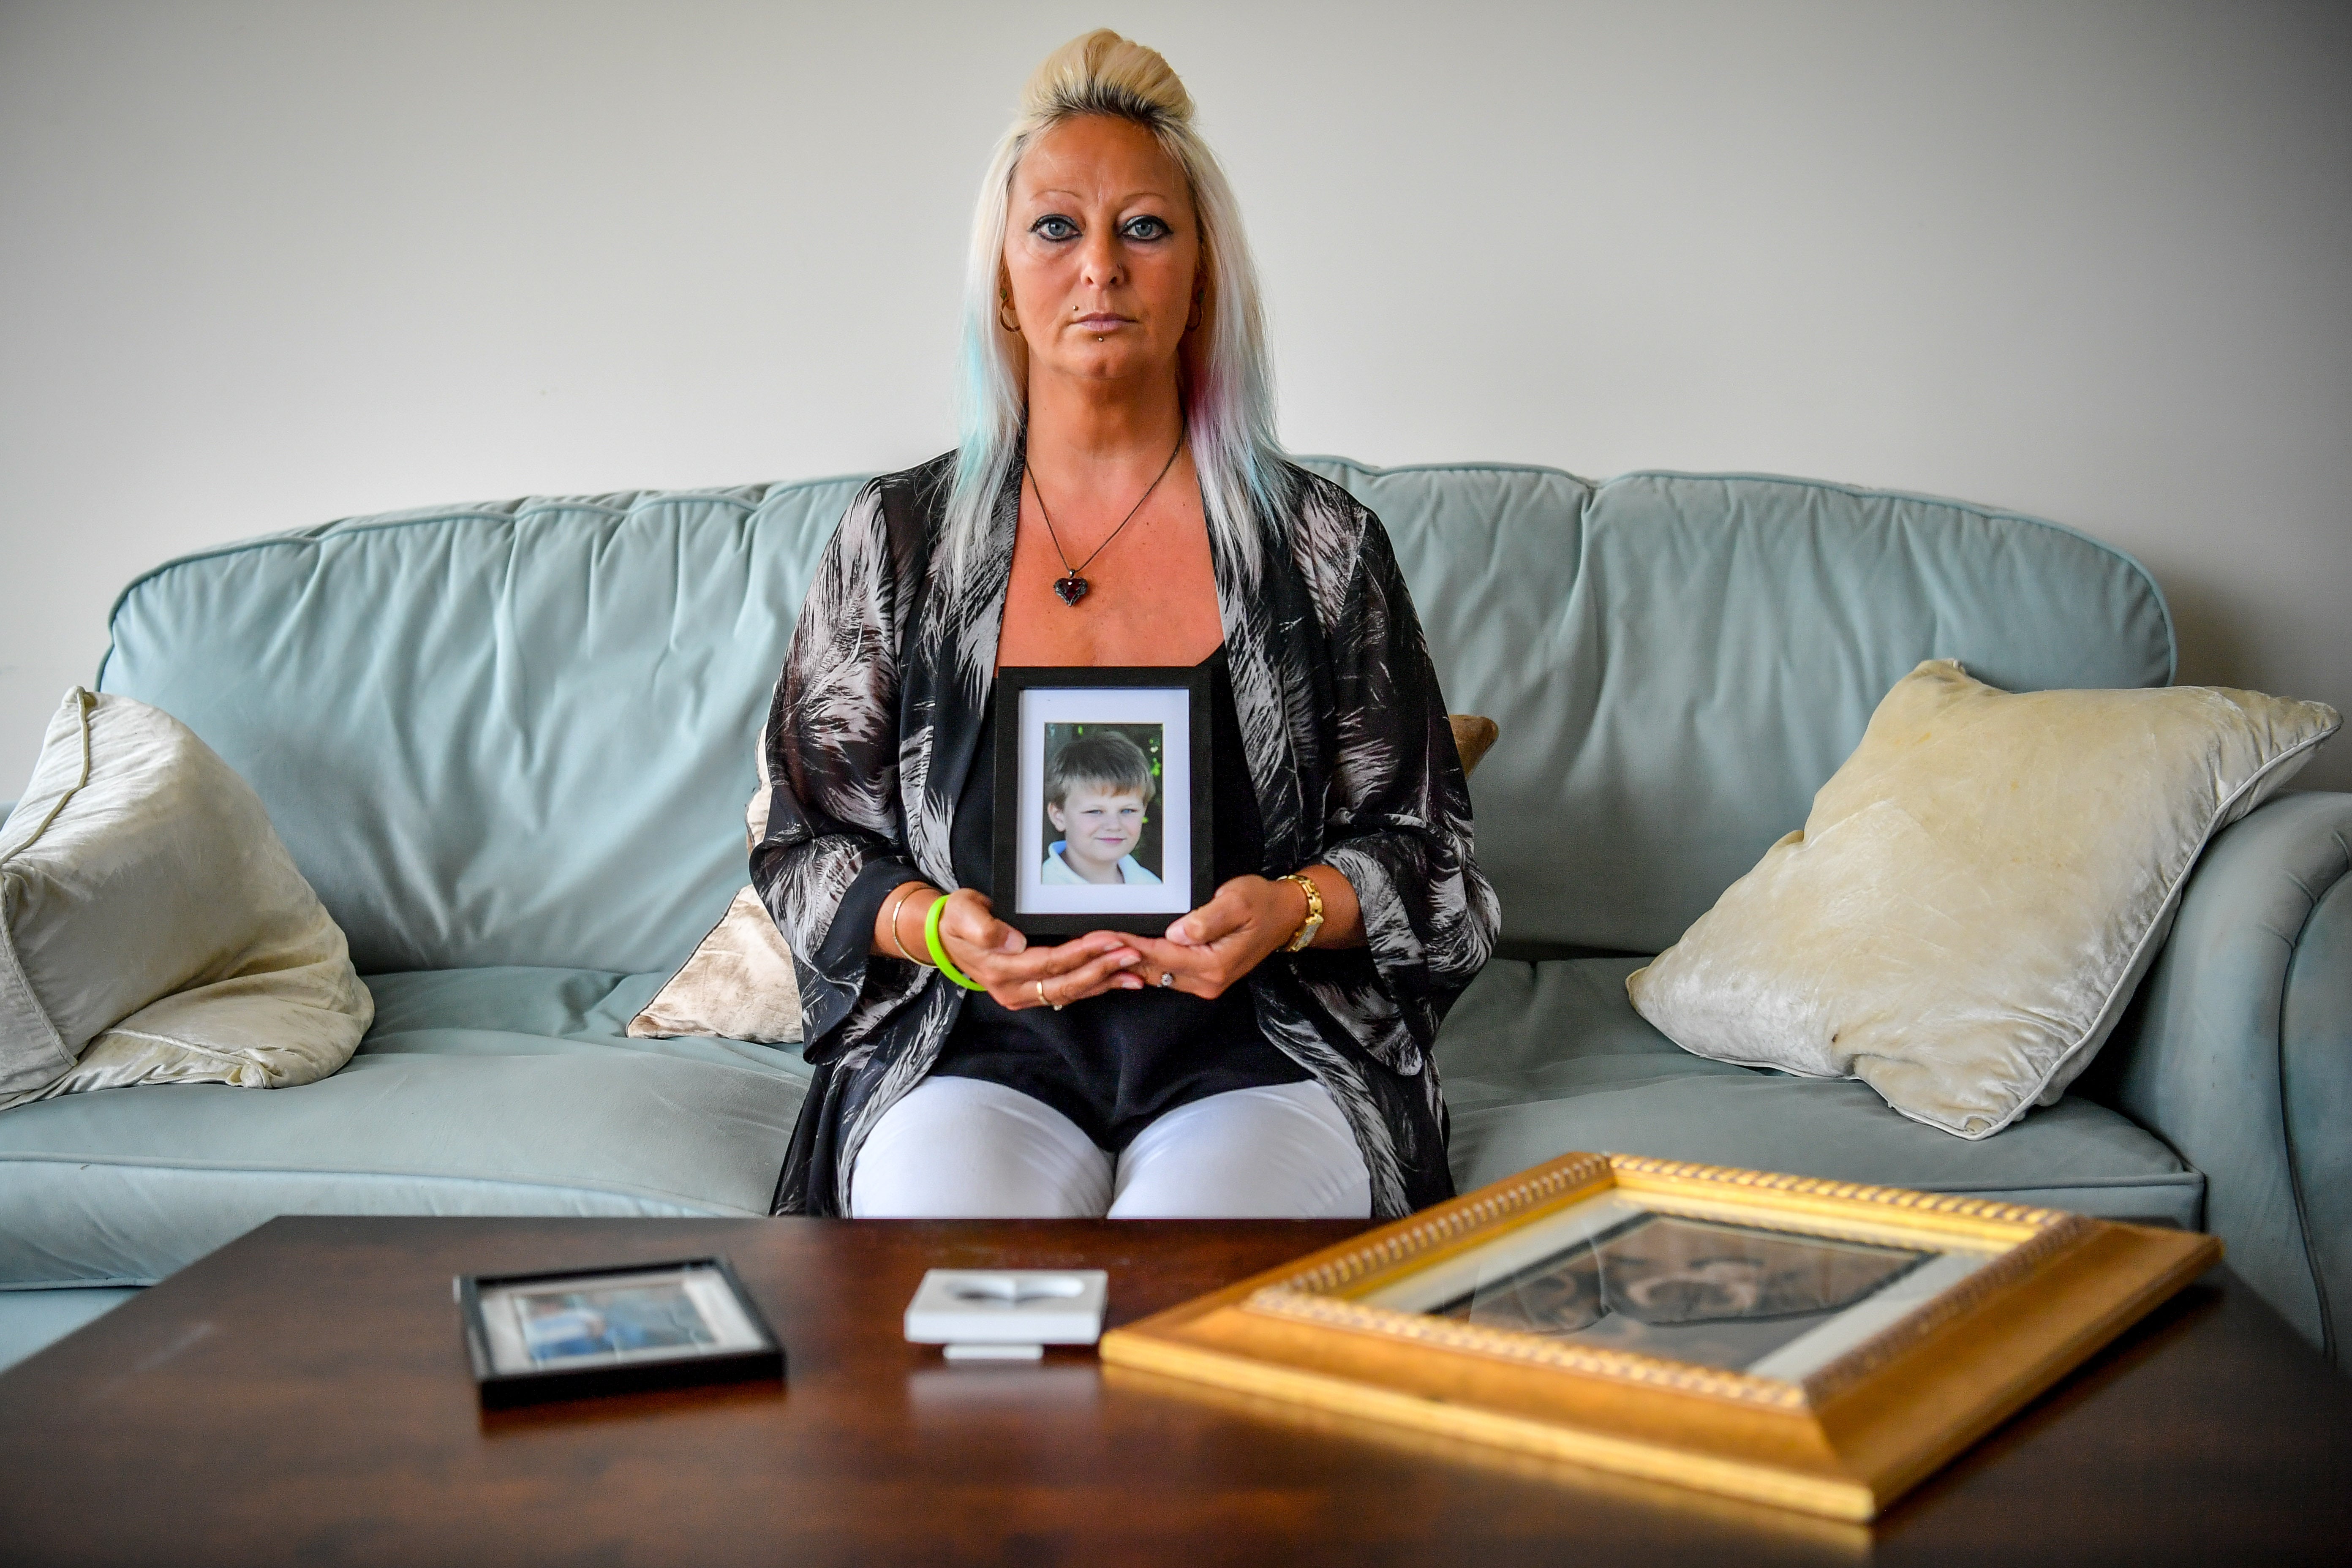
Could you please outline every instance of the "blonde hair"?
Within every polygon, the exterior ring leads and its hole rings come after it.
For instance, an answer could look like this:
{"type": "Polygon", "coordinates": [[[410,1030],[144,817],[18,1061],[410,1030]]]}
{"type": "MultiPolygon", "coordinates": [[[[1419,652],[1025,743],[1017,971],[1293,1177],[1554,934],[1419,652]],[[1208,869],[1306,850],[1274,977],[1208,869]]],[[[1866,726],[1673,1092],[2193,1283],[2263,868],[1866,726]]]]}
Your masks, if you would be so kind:
{"type": "Polygon", "coordinates": [[[1289,499],[1287,471],[1275,432],[1273,387],[1259,289],[1234,195],[1217,161],[1192,126],[1193,101],[1161,54],[1108,29],[1097,29],[1052,51],[1024,88],[1018,115],[999,142],[981,184],[966,268],[962,327],[962,406],[957,467],[946,510],[947,566],[955,585],[969,590],[1025,430],[1026,341],[999,325],[998,295],[1013,176],[1028,147],[1045,132],[1075,117],[1103,114],[1146,128],[1187,179],[1199,228],[1202,316],[1180,350],[1180,389],[1209,528],[1250,582],[1261,565],[1260,518],[1280,531],[1289,499]]]}

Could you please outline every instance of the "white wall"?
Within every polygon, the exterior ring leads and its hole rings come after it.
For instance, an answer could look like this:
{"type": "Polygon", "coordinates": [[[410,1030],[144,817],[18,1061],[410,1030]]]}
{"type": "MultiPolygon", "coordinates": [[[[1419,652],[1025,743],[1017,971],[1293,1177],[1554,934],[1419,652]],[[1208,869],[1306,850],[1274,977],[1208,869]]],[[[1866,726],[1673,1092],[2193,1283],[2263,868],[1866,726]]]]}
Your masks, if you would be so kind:
{"type": "MultiPolygon", "coordinates": [[[[1726,4],[975,5],[185,3],[5,2],[0,31],[0,800],[16,792],[60,690],[95,669],[112,593],[138,569],[205,543],[360,511],[529,491],[725,483],[906,464],[947,446],[952,298],[973,181],[1024,73],[1051,45],[1102,21],[1162,47],[1191,84],[1249,212],[1273,304],[1290,444],[1386,463],[1470,458],[1542,461],[1597,476],[1643,466],[1771,470],[1939,492],[2053,516],[2137,552],[2165,582],[2181,625],[2183,676],[2352,703],[2352,6],[2255,4],[1726,4]]],[[[2305,782],[2352,788],[2352,742],[2339,742],[2305,782]]]]}

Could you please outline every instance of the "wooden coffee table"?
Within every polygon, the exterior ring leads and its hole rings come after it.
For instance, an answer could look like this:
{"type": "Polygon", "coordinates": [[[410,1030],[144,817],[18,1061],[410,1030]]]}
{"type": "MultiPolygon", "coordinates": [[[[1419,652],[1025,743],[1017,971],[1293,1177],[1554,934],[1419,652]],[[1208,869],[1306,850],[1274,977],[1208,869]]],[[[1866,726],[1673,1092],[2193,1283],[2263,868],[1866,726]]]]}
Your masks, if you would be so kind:
{"type": "Polygon", "coordinates": [[[1295,1223],[900,1223],[289,1218],[274,1221],[0,1377],[0,1563],[2341,1563],[2352,1557],[2352,1385],[2224,1271],[2191,1288],[1870,1527],[1840,1525],[1417,1436],[1387,1434],[1098,1364],[1090,1352],[1050,1352],[1042,1365],[953,1367],[900,1338],[899,1315],[926,1267],[1100,1267],[1111,1271],[1110,1321],[1126,1321],[1353,1233],[1358,1225],[1295,1223]],[[643,1394],[486,1416],[477,1408],[450,1298],[453,1275],[648,1261],[709,1251],[729,1255],[789,1349],[790,1385],[643,1394]]]}

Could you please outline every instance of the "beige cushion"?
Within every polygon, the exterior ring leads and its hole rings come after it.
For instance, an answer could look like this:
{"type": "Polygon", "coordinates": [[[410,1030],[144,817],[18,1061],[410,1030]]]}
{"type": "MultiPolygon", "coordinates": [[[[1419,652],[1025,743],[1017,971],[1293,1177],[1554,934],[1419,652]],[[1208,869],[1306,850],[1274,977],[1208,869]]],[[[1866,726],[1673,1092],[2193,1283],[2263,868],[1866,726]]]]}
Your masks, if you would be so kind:
{"type": "Polygon", "coordinates": [[[2209,837],[2276,791],[2340,722],[2326,705],[2210,688],[2001,693],[1940,659],[1920,665],[1882,700],[1859,747],[1818,794],[1803,829],[1783,838],[1670,949],[1627,980],[1635,1008],[1683,1047],[1704,1057],[1815,1078],[1860,1078],[1905,1115],[1969,1139],[2005,1128],[2035,1102],[2053,1103],[2104,1041],[2168,930],[2179,889],[2209,837]]]}
{"type": "Polygon", "coordinates": [[[26,796],[0,828],[0,1107],[70,1092],[147,1082],[217,1082],[260,1089],[304,1083],[333,1073],[351,1057],[373,1016],[373,999],[351,966],[343,935],[289,858],[255,792],[193,732],[163,711],[125,698],[72,690],[53,720],[26,796]]]}
{"type": "Polygon", "coordinates": [[[677,973],[626,1026],[632,1037],[709,1036],[766,1044],[799,1042],[803,1037],[800,999],[792,957],[781,933],[752,888],[746,886],[736,894],[726,913],[677,973]]]}
{"type": "Polygon", "coordinates": [[[1482,716],[1467,714],[1449,714],[1448,719],[1466,776],[1472,773],[1498,737],[1499,730],[1495,720],[1482,716]]]}
{"type": "MultiPolygon", "coordinates": [[[[752,887],[739,889],[722,918],[649,1004],[627,1026],[627,1035],[641,1037],[704,1036],[768,1044],[797,1043],[803,1039],[800,999],[793,958],[783,938],[752,887]]],[[[764,727],[754,748],[760,784],[746,806],[746,850],[764,837],[772,787],[767,763],[767,734],[764,727]]]]}
{"type": "MultiPolygon", "coordinates": [[[[793,1043],[803,1040],[799,993],[790,952],[754,889],[747,886],[737,893],[726,913],[686,963],[626,1028],[633,1037],[708,1036],[767,1044],[793,1043]]],[[[1475,715],[1451,714],[1449,720],[1466,774],[1495,742],[1499,730],[1493,720],[1475,715]]],[[[746,807],[748,843],[763,837],[771,792],[765,767],[767,750],[764,732],[758,747],[761,783],[746,807]]]]}

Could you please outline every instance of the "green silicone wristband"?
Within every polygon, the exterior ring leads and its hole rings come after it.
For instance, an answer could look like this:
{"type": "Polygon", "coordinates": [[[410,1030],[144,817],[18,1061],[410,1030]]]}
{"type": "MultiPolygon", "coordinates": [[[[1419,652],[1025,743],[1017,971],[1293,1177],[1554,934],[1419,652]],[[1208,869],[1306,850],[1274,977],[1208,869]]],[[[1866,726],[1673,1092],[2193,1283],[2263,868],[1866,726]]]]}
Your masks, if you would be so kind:
{"type": "Polygon", "coordinates": [[[952,963],[945,951],[940,933],[940,926],[948,897],[942,896],[932,903],[924,919],[924,934],[928,952],[937,968],[952,982],[968,990],[983,991],[987,988],[964,974],[952,963]]]}

